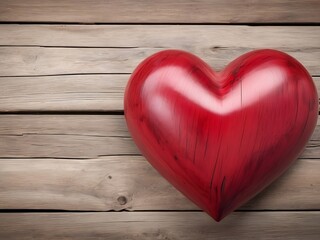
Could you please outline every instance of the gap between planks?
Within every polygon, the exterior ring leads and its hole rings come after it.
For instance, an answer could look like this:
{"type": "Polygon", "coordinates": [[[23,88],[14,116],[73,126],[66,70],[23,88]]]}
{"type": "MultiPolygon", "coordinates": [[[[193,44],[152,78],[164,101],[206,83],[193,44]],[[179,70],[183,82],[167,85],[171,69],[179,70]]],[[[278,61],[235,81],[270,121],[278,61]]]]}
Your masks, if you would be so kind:
{"type": "MultiPolygon", "coordinates": [[[[127,129],[124,116],[120,115],[75,115],[71,114],[67,115],[47,115],[27,114],[19,115],[2,114],[0,117],[0,133],[2,141],[0,143],[0,157],[44,157],[67,158],[95,158],[99,156],[141,154],[133,142],[127,129]]],[[[305,150],[301,156],[303,158],[318,158],[320,149],[320,129],[318,120],[316,128],[305,150]]]]}
{"type": "Polygon", "coordinates": [[[0,36],[0,45],[8,46],[0,48],[2,58],[2,67],[0,71],[0,76],[28,76],[67,74],[114,73],[131,73],[134,68],[141,60],[155,52],[164,49],[176,48],[189,51],[201,57],[216,69],[220,69],[236,57],[247,51],[260,48],[272,48],[285,51],[291,54],[303,63],[312,74],[320,74],[318,64],[320,44],[319,40],[319,27],[275,27],[222,26],[166,25],[112,25],[108,26],[96,25],[22,25],[0,25],[0,32],[6,33],[0,36]],[[30,47],[13,47],[21,45],[30,47]],[[30,45],[43,46],[48,47],[35,47],[30,45]]]}
{"type": "MultiPolygon", "coordinates": [[[[0,159],[0,179],[1,183],[0,194],[0,209],[49,209],[95,211],[126,210],[130,211],[141,210],[199,210],[196,206],[189,201],[153,169],[143,156],[110,156],[93,159],[82,160],[56,159],[0,159]]],[[[320,167],[320,159],[300,159],[283,175],[260,194],[239,209],[244,210],[308,210],[320,209],[319,201],[320,185],[318,174],[320,167]]]]}

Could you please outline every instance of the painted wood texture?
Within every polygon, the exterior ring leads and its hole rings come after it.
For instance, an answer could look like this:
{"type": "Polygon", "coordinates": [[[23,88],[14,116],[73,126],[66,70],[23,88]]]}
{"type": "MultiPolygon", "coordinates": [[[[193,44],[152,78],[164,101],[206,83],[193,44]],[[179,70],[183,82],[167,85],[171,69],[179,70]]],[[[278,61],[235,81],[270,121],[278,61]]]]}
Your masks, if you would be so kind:
{"type": "Polygon", "coordinates": [[[128,23],[126,22],[139,23],[227,23],[245,23],[252,22],[256,23],[271,22],[320,22],[319,12],[320,8],[319,1],[315,0],[294,1],[282,0],[261,1],[257,0],[234,1],[230,0],[225,1],[217,0],[200,0],[196,1],[188,0],[177,0],[173,1],[167,0],[154,2],[145,0],[132,1],[128,0],[119,1],[115,0],[103,1],[96,0],[92,1],[60,0],[53,1],[49,0],[29,0],[27,4],[22,0],[2,0],[0,6],[0,21],[69,22],[128,23]]]}
{"type": "Polygon", "coordinates": [[[128,134],[123,115],[123,91],[132,70],[145,57],[159,50],[172,48],[190,51],[204,59],[216,69],[221,69],[233,59],[246,51],[261,48],[273,48],[287,52],[303,63],[313,76],[319,90],[320,61],[320,2],[315,0],[299,1],[276,0],[268,1],[143,1],[95,1],[3,0],[0,4],[0,231],[0,239],[214,239],[318,239],[319,234],[320,152],[319,147],[320,131],[318,126],[301,158],[282,177],[236,212],[220,223],[215,223],[161,177],[140,154],[128,134]],[[112,212],[121,210],[129,212],[112,212]]]}

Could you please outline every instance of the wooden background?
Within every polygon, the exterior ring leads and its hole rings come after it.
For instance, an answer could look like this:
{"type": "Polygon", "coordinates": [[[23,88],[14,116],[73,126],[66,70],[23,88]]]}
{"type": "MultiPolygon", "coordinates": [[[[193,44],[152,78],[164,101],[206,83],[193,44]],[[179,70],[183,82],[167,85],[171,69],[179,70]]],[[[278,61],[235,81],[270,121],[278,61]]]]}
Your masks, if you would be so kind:
{"type": "Polygon", "coordinates": [[[215,222],[186,199],[153,170],[136,148],[127,131],[123,115],[123,91],[132,70],[144,58],[162,49],[177,48],[193,52],[219,70],[237,56],[252,49],[273,48],[287,52],[303,63],[312,75],[318,89],[320,89],[320,0],[295,1],[283,0],[258,1],[248,0],[146,1],[114,0],[110,1],[94,0],[90,1],[76,0],[0,0],[0,210],[0,239],[165,239],[169,240],[184,239],[196,240],[209,239],[320,239],[320,126],[318,125],[300,160],[283,176],[263,192],[220,223],[215,222]]]}

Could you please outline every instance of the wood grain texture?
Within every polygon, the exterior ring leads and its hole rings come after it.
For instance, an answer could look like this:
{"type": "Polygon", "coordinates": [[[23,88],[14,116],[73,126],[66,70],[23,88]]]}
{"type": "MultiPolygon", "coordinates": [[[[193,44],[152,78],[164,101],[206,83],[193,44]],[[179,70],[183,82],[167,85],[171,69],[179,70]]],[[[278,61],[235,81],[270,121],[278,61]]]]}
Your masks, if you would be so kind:
{"type": "Polygon", "coordinates": [[[2,47],[0,49],[1,58],[0,63],[2,67],[0,71],[0,76],[52,75],[63,74],[131,73],[138,63],[148,56],[160,50],[170,48],[177,48],[189,51],[201,57],[217,70],[221,69],[233,59],[248,51],[259,48],[272,48],[285,51],[302,62],[311,73],[316,75],[320,73],[318,64],[320,57],[319,27],[292,28],[288,27],[255,27],[233,26],[227,29],[220,26],[182,26],[178,29],[173,26],[82,26],[38,26],[28,25],[23,31],[21,26],[12,25],[12,29],[4,25],[2,32],[6,33],[1,38],[2,47]]]}
{"type": "Polygon", "coordinates": [[[119,47],[128,48],[181,48],[192,51],[198,50],[207,51],[213,48],[273,48],[292,49],[292,51],[302,51],[319,48],[320,26],[248,26],[244,25],[234,26],[214,25],[116,25],[67,25],[45,24],[41,25],[31,24],[2,24],[0,27],[0,45],[7,46],[26,46],[59,47],[88,47],[111,48],[119,47]]]}
{"type": "MultiPolygon", "coordinates": [[[[0,77],[1,91],[0,112],[37,111],[37,112],[44,111],[88,111],[100,112],[115,111],[123,111],[123,102],[124,90],[130,75],[128,74],[98,74],[96,75],[83,75],[61,76],[45,76],[23,77],[0,77]]],[[[320,84],[320,79],[315,78],[320,84]]]]}
{"type": "MultiPolygon", "coordinates": [[[[123,100],[124,92],[127,82],[130,78],[130,74],[97,74],[95,75],[49,76],[17,77],[0,77],[1,91],[0,112],[35,112],[47,111],[45,112],[67,111],[72,112],[77,111],[96,112],[123,111],[123,100]]],[[[313,78],[319,93],[320,91],[320,77],[313,78]]]]}
{"type": "MultiPolygon", "coordinates": [[[[105,115],[13,115],[0,115],[0,157],[7,157],[30,158],[34,157],[41,158],[93,158],[111,155],[140,155],[139,151],[133,142],[127,130],[124,118],[123,116],[105,115]]],[[[305,150],[300,158],[319,158],[320,147],[320,127],[319,122],[305,150]]]]}
{"type": "MultiPolygon", "coordinates": [[[[163,48],[85,48],[25,47],[0,47],[0,61],[1,67],[0,72],[0,76],[28,76],[45,75],[78,74],[115,73],[131,73],[140,62],[147,57],[163,49],[163,48]]],[[[255,49],[249,48],[211,48],[213,49],[202,51],[191,51],[216,69],[221,70],[224,66],[237,57],[249,51],[255,49]]],[[[286,52],[302,62],[310,73],[314,75],[320,74],[318,62],[320,58],[320,48],[314,48],[300,52],[295,50],[287,50],[286,52]]]]}
{"type": "Polygon", "coordinates": [[[167,25],[30,25],[0,25],[0,40],[1,64],[0,75],[9,77],[1,77],[0,82],[3,87],[1,93],[0,111],[117,111],[123,109],[122,103],[124,87],[129,77],[126,73],[130,73],[143,58],[159,50],[166,48],[178,48],[194,52],[209,62],[213,67],[222,68],[236,57],[247,51],[258,48],[276,48],[286,51],[296,57],[304,63],[311,73],[316,75],[320,73],[318,64],[320,57],[320,27],[315,26],[303,27],[281,27],[277,26],[265,27],[233,26],[189,25],[175,26],[167,25]],[[44,76],[42,75],[77,74],[70,76],[44,76]],[[35,75],[31,77],[13,77],[11,76],[35,75]]]}
{"type": "Polygon", "coordinates": [[[272,22],[320,22],[319,13],[320,8],[319,1],[313,0],[298,1],[278,0],[273,0],[266,2],[257,0],[249,1],[248,0],[242,1],[238,0],[234,1],[229,0],[225,1],[219,0],[209,1],[211,0],[187,1],[180,0],[172,1],[167,0],[161,1],[155,1],[139,0],[133,2],[129,0],[119,1],[114,0],[108,1],[102,1],[96,0],[92,1],[60,0],[53,1],[49,0],[30,0],[27,5],[24,0],[2,0],[0,6],[0,21],[13,21],[52,22],[77,22],[124,23],[128,22],[135,23],[206,23],[242,23],[253,22],[257,23],[272,22]]]}
{"type": "Polygon", "coordinates": [[[0,75],[16,76],[35,75],[31,77],[1,77],[0,81],[3,86],[0,107],[0,111],[115,111],[122,110],[123,91],[129,75],[123,75],[123,73],[130,73],[143,58],[159,50],[166,48],[179,48],[197,53],[210,63],[214,67],[222,68],[233,59],[246,51],[258,48],[278,48],[293,54],[307,66],[311,73],[316,74],[320,73],[318,65],[320,42],[320,27],[283,27],[275,26],[269,27],[190,25],[175,26],[167,25],[34,25],[14,25],[0,25],[0,32],[5,32],[0,37],[0,52],[2,53],[0,75]],[[69,76],[42,76],[40,75],[50,75],[65,74],[77,74],[69,76]]]}
{"type": "Polygon", "coordinates": [[[123,92],[130,73],[142,59],[159,50],[173,48],[190,51],[202,58],[216,69],[221,69],[232,60],[245,52],[260,48],[272,48],[287,52],[302,62],[313,76],[318,89],[320,85],[320,25],[320,4],[318,0],[295,1],[281,0],[261,1],[257,0],[231,1],[214,0],[182,1],[112,0],[108,1],[58,0],[0,0],[0,109],[0,113],[27,112],[32,114],[0,114],[0,209],[9,213],[0,212],[0,239],[171,239],[319,239],[320,233],[320,184],[319,180],[320,132],[319,124],[300,160],[272,185],[220,223],[216,223],[176,190],[149,165],[132,142],[122,115],[95,115],[89,112],[123,111],[123,92]],[[50,210],[59,211],[112,211],[108,212],[45,212],[50,210]],[[270,24],[291,26],[264,26],[270,24]],[[111,212],[121,210],[133,212],[111,212]],[[33,212],[36,208],[43,212],[33,212]],[[49,115],[43,112],[56,112],[49,115]]]}
{"type": "Polygon", "coordinates": [[[4,239],[104,239],[108,240],[115,239],[149,240],[154,239],[165,239],[169,240],[184,239],[188,240],[223,239],[264,239],[304,239],[317,240],[320,234],[319,221],[320,223],[320,212],[240,212],[234,213],[220,223],[215,222],[208,216],[201,212],[184,212],[174,213],[168,212],[158,213],[132,213],[122,212],[120,213],[17,213],[7,214],[5,213],[0,215],[0,237],[4,239]]]}
{"type": "MultiPolygon", "coordinates": [[[[46,209],[92,211],[127,210],[131,211],[142,210],[199,210],[197,207],[171,186],[164,178],[159,175],[142,156],[109,156],[96,159],[80,160],[54,159],[0,159],[0,209],[46,209]]],[[[320,160],[301,159],[288,170],[289,171],[260,194],[241,208],[243,210],[307,210],[320,208],[320,180],[318,176],[320,169],[320,160]]]]}
{"type": "Polygon", "coordinates": [[[1,138],[0,147],[0,157],[42,157],[47,156],[67,158],[88,158],[106,155],[140,154],[127,131],[123,116],[84,115],[21,115],[0,115],[1,138]]]}

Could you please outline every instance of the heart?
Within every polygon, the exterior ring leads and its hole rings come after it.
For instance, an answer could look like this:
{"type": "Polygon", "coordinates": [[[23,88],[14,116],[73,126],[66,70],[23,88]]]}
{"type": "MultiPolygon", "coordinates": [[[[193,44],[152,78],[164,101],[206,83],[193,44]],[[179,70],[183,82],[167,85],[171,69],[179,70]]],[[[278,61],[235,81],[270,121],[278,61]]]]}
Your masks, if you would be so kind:
{"type": "Polygon", "coordinates": [[[312,79],[305,68],[296,60],[283,52],[267,49],[253,51],[245,54],[233,61],[221,72],[214,72],[204,61],[189,53],[178,50],[166,50],[155,54],[144,60],[133,73],[126,88],[124,102],[124,110],[128,128],[136,144],[146,158],[161,175],[192,201],[217,221],[219,221],[261,191],[284,172],[300,154],[308,141],[316,125],[318,113],[318,96],[312,79]]]}

